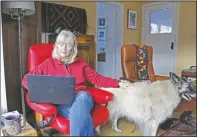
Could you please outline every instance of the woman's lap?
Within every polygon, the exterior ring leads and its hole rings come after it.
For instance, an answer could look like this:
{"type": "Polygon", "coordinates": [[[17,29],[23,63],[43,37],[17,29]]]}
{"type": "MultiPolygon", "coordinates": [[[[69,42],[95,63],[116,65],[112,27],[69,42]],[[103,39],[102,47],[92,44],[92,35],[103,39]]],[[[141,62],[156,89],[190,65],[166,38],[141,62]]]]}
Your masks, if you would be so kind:
{"type": "Polygon", "coordinates": [[[67,104],[63,105],[59,105],[57,106],[58,114],[67,118],[68,119],[70,119],[70,113],[73,105],[79,105],[79,107],[85,107],[83,108],[88,107],[90,107],[90,111],[93,107],[94,103],[93,104],[93,100],[91,96],[92,95],[88,95],[90,94],[84,91],[81,91],[79,92],[75,95],[75,100],[72,105],[65,105],[67,104]],[[90,106],[84,106],[82,105],[84,101],[88,103],[85,103],[90,106]]]}

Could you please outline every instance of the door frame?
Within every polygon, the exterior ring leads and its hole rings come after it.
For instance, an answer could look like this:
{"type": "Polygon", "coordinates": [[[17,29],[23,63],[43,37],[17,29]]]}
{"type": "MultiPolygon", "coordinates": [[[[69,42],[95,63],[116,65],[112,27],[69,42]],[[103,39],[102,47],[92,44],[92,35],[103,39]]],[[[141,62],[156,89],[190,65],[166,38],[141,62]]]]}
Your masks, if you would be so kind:
{"type": "MultiPolygon", "coordinates": [[[[99,1],[97,2],[96,3],[96,33],[95,31],[96,35],[95,33],[96,52],[95,51],[96,55],[96,71],[98,71],[98,67],[97,54],[97,41],[98,27],[97,28],[98,24],[97,17],[98,17],[98,13],[97,10],[98,12],[97,5],[99,3],[108,4],[112,5],[119,6],[120,10],[121,20],[120,20],[121,22],[120,23],[121,31],[119,35],[121,45],[120,46],[119,44],[120,47],[120,49],[123,44],[123,31],[124,27],[123,25],[124,21],[123,23],[124,15],[124,5],[122,3],[116,2],[105,2],[99,1]]],[[[117,70],[115,68],[115,77],[117,77],[116,74],[117,74],[117,70]]],[[[116,53],[116,49],[117,47],[115,49],[114,55],[116,53]]],[[[115,62],[115,67],[116,65],[116,60],[115,62]]],[[[121,75],[122,73],[122,68],[121,70],[121,75]]],[[[115,46],[119,46],[117,45],[115,45],[115,46]]],[[[121,52],[120,55],[121,57],[121,52]]]]}
{"type": "Polygon", "coordinates": [[[153,2],[155,3],[150,3],[142,5],[142,40],[141,38],[142,44],[144,44],[145,30],[145,9],[146,7],[158,5],[163,4],[171,3],[175,4],[176,12],[176,17],[175,15],[176,21],[177,26],[176,24],[175,26],[175,31],[176,35],[175,33],[174,44],[175,45],[174,52],[174,61],[173,65],[174,63],[173,69],[174,73],[176,73],[177,59],[178,44],[179,40],[178,42],[179,38],[179,16],[180,6],[180,2],[153,2]]]}

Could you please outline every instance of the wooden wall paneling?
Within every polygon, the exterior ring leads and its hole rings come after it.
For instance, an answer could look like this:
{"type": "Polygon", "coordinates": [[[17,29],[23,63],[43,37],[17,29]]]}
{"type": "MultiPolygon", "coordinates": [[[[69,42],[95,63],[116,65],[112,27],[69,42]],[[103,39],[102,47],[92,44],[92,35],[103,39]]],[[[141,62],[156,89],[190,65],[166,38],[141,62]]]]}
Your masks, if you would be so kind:
{"type": "Polygon", "coordinates": [[[93,68],[94,69],[96,70],[96,46],[94,36],[92,36],[92,41],[91,45],[93,46],[90,46],[90,54],[89,52],[90,56],[90,61],[89,62],[93,68]]]}
{"type": "MultiPolygon", "coordinates": [[[[28,53],[29,47],[33,45],[41,42],[41,12],[40,14],[41,8],[41,2],[35,2],[35,7],[36,11],[34,15],[28,16],[25,17],[23,22],[22,31],[22,38],[21,36],[22,42],[22,49],[23,67],[23,75],[28,73],[28,53]]],[[[32,111],[28,105],[26,103],[26,113],[32,112],[32,111]]],[[[28,91],[25,88],[23,89],[26,91],[28,91]]]]}
{"type": "Polygon", "coordinates": [[[38,27],[37,30],[38,28],[37,33],[37,41],[38,39],[37,43],[41,43],[41,34],[42,30],[41,26],[42,22],[41,7],[41,2],[36,2],[36,9],[37,23],[38,27]]]}
{"type": "Polygon", "coordinates": [[[96,59],[95,52],[95,47],[94,36],[92,35],[78,35],[80,34],[76,35],[76,36],[78,43],[78,56],[79,56],[85,60],[89,65],[90,63],[90,66],[94,69],[96,68],[95,63],[96,59]]]}
{"type": "MultiPolygon", "coordinates": [[[[12,19],[9,15],[8,15],[3,14],[2,17],[3,38],[4,55],[5,73],[5,79],[7,96],[8,110],[9,111],[18,110],[21,114],[22,110],[21,97],[20,85],[19,62],[18,41],[18,29],[17,20],[12,19]]],[[[23,74],[27,73],[27,58],[28,50],[31,45],[36,44],[41,42],[41,12],[40,14],[41,9],[40,2],[35,2],[36,14],[34,15],[29,16],[25,16],[22,25],[21,42],[22,40],[22,54],[23,62],[22,60],[23,68],[23,74]]]]}
{"type": "MultiPolygon", "coordinates": [[[[29,47],[35,44],[40,43],[39,40],[40,40],[38,36],[39,32],[38,24],[30,20],[25,20],[23,24],[22,39],[22,48],[23,46],[22,50],[23,68],[23,75],[27,73],[28,73],[28,53],[29,47]]],[[[26,103],[26,113],[28,113],[32,112],[32,111],[26,103]]],[[[23,89],[26,91],[28,91],[25,88],[23,89]]]]}
{"type": "Polygon", "coordinates": [[[40,43],[39,41],[38,34],[39,33],[38,26],[35,22],[29,21],[28,20],[23,23],[22,39],[22,48],[23,46],[22,50],[23,66],[23,74],[29,73],[28,72],[28,63],[27,65],[28,61],[27,63],[28,59],[28,53],[29,47],[35,44],[40,43]]]}
{"type": "MultiPolygon", "coordinates": [[[[95,63],[96,59],[95,52],[95,47],[94,36],[92,35],[80,35],[82,34],[78,35],[80,34],[76,35],[76,37],[78,44],[78,56],[84,59],[91,67],[91,68],[95,69],[96,68],[95,63]]],[[[86,85],[91,87],[95,86],[94,85],[87,81],[86,80],[86,85]]]]}
{"type": "Polygon", "coordinates": [[[3,22],[3,40],[4,56],[5,74],[5,79],[7,95],[7,99],[8,111],[12,111],[17,110],[21,111],[22,108],[21,103],[20,85],[19,80],[20,82],[19,72],[19,68],[18,63],[19,65],[19,60],[18,43],[17,45],[18,39],[17,40],[18,35],[17,30],[17,25],[15,21],[12,21],[8,22],[3,22]]]}

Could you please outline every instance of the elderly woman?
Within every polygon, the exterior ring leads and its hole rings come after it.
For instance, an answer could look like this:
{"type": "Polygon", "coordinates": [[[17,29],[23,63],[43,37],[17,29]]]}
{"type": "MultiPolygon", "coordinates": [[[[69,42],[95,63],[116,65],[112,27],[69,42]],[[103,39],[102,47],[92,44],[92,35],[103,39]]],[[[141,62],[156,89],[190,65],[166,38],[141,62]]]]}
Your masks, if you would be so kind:
{"type": "MultiPolygon", "coordinates": [[[[62,30],[57,37],[52,54],[52,57],[49,58],[42,63],[33,70],[28,73],[29,74],[45,75],[68,76],[68,75],[76,77],[76,91],[75,100],[72,106],[64,105],[57,105],[58,113],[63,116],[70,120],[70,136],[93,136],[94,134],[93,125],[93,121],[90,113],[94,103],[91,97],[88,93],[85,84],[85,79],[92,83],[98,86],[105,87],[110,87],[117,88],[122,83],[119,80],[106,77],[100,75],[94,70],[83,60],[81,58],[77,58],[77,43],[75,35],[71,31],[62,30]]],[[[23,79],[22,84],[25,88],[28,88],[26,74],[23,79]]]]}

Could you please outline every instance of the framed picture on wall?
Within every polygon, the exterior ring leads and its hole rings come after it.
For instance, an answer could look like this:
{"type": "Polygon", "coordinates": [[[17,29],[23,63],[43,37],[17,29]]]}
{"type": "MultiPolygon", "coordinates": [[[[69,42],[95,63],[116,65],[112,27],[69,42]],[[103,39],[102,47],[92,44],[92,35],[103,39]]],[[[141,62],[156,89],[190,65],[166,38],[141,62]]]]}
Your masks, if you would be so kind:
{"type": "Polygon", "coordinates": [[[128,29],[137,29],[137,11],[129,9],[128,12],[127,19],[128,25],[128,29]]]}
{"type": "Polygon", "coordinates": [[[99,40],[106,40],[106,33],[105,29],[98,29],[98,35],[97,33],[98,37],[97,35],[98,39],[99,40]]]}
{"type": "Polygon", "coordinates": [[[98,20],[98,27],[106,27],[106,19],[103,17],[99,17],[98,20]]]}
{"type": "Polygon", "coordinates": [[[106,60],[106,55],[105,48],[103,46],[101,49],[100,47],[99,53],[97,55],[97,61],[101,62],[105,62],[106,60]]]}

